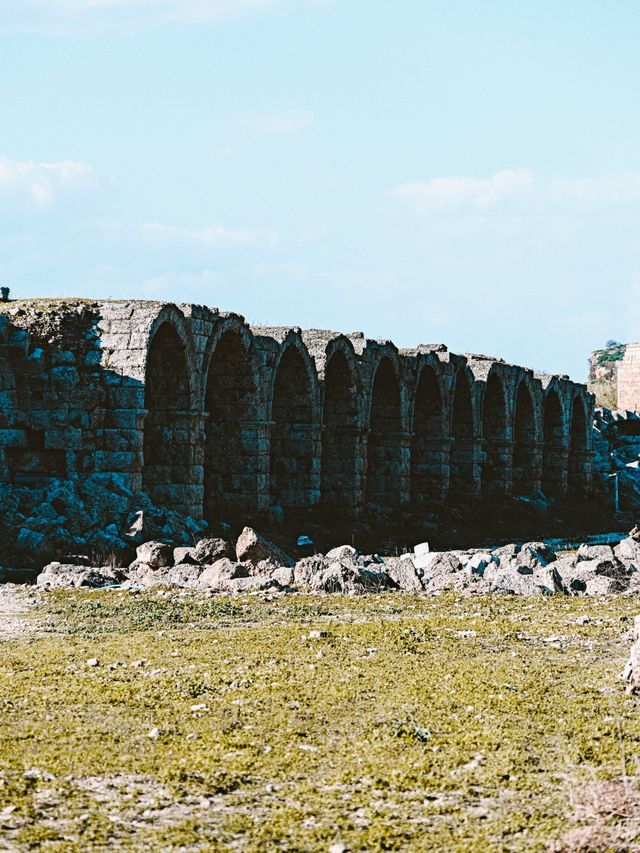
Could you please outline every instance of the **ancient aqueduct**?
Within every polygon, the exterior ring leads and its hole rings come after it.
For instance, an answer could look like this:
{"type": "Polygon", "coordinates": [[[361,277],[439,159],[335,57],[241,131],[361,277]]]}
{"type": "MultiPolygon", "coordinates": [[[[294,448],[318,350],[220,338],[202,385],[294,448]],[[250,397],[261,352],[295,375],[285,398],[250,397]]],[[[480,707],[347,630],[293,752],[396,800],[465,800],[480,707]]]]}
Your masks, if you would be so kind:
{"type": "Polygon", "coordinates": [[[547,496],[586,495],[593,487],[591,429],[594,401],[583,386],[563,377],[543,375],[484,356],[455,355],[439,344],[399,351],[392,343],[367,339],[363,335],[291,328],[250,328],[240,316],[201,306],[137,301],[92,302],[95,314],[80,346],[45,346],[7,312],[0,319],[0,478],[21,483],[44,476],[70,476],[101,472],[124,475],[133,491],[147,490],[155,501],[196,517],[223,517],[226,512],[321,506],[357,512],[369,503],[395,507],[462,494],[531,495],[541,488],[547,496]]]}

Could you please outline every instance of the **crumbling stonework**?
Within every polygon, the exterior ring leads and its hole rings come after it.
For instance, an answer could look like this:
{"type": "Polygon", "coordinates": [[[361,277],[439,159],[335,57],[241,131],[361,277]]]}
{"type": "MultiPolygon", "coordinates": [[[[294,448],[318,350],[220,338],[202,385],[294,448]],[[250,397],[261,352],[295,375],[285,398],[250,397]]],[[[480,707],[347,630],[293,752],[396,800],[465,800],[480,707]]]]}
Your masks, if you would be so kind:
{"type": "Polygon", "coordinates": [[[594,400],[584,387],[563,377],[534,375],[532,371],[481,355],[455,355],[441,345],[399,351],[392,342],[368,340],[363,335],[285,328],[250,328],[241,316],[202,306],[140,301],[31,301],[4,304],[0,316],[0,479],[6,483],[37,483],[48,477],[67,479],[117,475],[132,493],[146,491],[155,503],[193,517],[223,518],[225,514],[322,506],[351,513],[361,512],[368,503],[396,508],[457,494],[532,495],[542,489],[549,498],[588,495],[593,489],[591,433],[594,400]]]}

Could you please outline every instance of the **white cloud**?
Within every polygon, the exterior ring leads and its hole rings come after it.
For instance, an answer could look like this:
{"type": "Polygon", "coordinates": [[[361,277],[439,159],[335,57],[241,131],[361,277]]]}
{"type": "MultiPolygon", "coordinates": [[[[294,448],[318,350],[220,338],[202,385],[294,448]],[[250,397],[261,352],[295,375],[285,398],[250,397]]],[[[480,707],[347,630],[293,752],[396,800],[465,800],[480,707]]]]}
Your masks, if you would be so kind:
{"type": "Polygon", "coordinates": [[[469,177],[448,176],[422,181],[410,182],[399,185],[392,190],[392,196],[408,204],[420,212],[436,211],[445,209],[466,207],[478,210],[486,210],[511,197],[530,192],[534,186],[534,179],[532,173],[526,170],[504,170],[484,179],[469,177]]]}
{"type": "Polygon", "coordinates": [[[12,0],[0,3],[0,30],[47,32],[56,34],[93,32],[97,30],[117,30],[134,31],[147,26],[162,25],[184,25],[213,23],[225,18],[246,14],[265,12],[284,5],[311,5],[318,0],[12,0]]]}
{"type": "MultiPolygon", "coordinates": [[[[555,209],[565,210],[570,206],[581,212],[585,205],[611,205],[640,202],[640,172],[615,172],[587,177],[540,177],[528,170],[504,170],[485,178],[448,176],[404,183],[392,188],[390,195],[419,213],[445,212],[482,213],[499,207],[506,202],[525,201],[528,211],[534,206],[551,212],[555,209]]],[[[564,220],[560,227],[568,227],[564,220]]]]}
{"type": "Polygon", "coordinates": [[[85,186],[92,182],[93,174],[92,167],[85,163],[69,160],[54,162],[39,162],[28,160],[16,160],[0,155],[0,194],[11,194],[36,206],[42,208],[49,206],[59,193],[85,186]]]}
{"type": "Polygon", "coordinates": [[[315,114],[311,111],[292,110],[242,119],[234,123],[233,127],[243,132],[253,135],[273,136],[300,132],[312,124],[315,119],[315,114]]]}
{"type": "Polygon", "coordinates": [[[146,223],[143,227],[144,231],[149,234],[183,243],[199,245],[214,248],[254,245],[262,245],[274,249],[278,244],[279,240],[277,232],[269,229],[234,228],[221,225],[214,225],[197,228],[187,228],[156,223],[146,223]]]}

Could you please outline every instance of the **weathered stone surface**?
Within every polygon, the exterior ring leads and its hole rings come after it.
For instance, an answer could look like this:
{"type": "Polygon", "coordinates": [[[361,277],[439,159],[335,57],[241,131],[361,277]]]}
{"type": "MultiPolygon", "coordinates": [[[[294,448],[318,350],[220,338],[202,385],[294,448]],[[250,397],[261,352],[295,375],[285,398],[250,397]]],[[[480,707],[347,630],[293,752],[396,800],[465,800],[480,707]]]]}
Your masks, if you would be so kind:
{"type": "Polygon", "coordinates": [[[109,586],[121,582],[124,576],[122,571],[113,569],[109,567],[97,568],[52,562],[43,568],[36,581],[38,586],[49,588],[59,588],[100,587],[109,586]]]}
{"type": "Polygon", "coordinates": [[[271,541],[250,527],[245,527],[239,537],[235,547],[237,558],[240,562],[248,562],[254,565],[266,560],[270,560],[275,564],[283,566],[293,566],[296,562],[271,541]]]}
{"type": "Polygon", "coordinates": [[[151,541],[138,546],[136,550],[137,560],[153,568],[161,568],[173,565],[173,550],[171,546],[165,543],[156,541],[151,541]]]}
{"type": "Polygon", "coordinates": [[[247,567],[241,564],[234,562],[227,558],[222,558],[204,569],[199,578],[199,586],[213,589],[220,588],[226,581],[238,578],[249,576],[247,567]]]}
{"type": "Polygon", "coordinates": [[[613,560],[614,556],[614,549],[609,545],[592,545],[582,544],[578,550],[577,553],[578,560],[613,560]]]}
{"type": "Polygon", "coordinates": [[[383,567],[389,576],[401,590],[418,592],[423,590],[424,588],[421,578],[411,558],[406,557],[399,559],[397,558],[386,560],[383,567]]]}
{"type": "Polygon", "coordinates": [[[345,560],[349,562],[354,562],[358,554],[357,550],[352,545],[341,545],[329,550],[325,556],[329,561],[338,560],[345,560]]]}
{"type": "Polygon", "coordinates": [[[193,556],[198,563],[205,565],[211,565],[223,558],[236,559],[236,552],[233,546],[225,540],[220,538],[208,538],[199,540],[193,550],[193,556]]]}
{"type": "Polygon", "coordinates": [[[196,559],[193,547],[180,546],[173,549],[173,561],[175,565],[183,563],[196,563],[200,562],[196,559]]]}

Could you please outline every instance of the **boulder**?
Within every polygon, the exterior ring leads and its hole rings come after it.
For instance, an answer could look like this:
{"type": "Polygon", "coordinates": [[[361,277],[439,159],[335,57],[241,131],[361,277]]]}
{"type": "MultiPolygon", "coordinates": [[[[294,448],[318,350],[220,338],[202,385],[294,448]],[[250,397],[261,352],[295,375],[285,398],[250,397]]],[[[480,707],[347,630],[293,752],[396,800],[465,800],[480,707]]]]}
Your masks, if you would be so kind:
{"type": "Polygon", "coordinates": [[[521,551],[521,546],[514,543],[512,543],[499,547],[491,551],[491,554],[500,558],[507,557],[514,557],[521,551]]]}
{"type": "Polygon", "coordinates": [[[98,568],[53,562],[44,567],[36,580],[37,585],[46,588],[64,588],[68,589],[84,587],[97,588],[113,585],[121,582],[123,578],[123,571],[107,567],[98,568]]]}
{"type": "Polygon", "coordinates": [[[582,544],[577,551],[577,556],[578,560],[595,560],[599,559],[606,560],[612,560],[614,557],[614,553],[613,548],[609,545],[592,545],[582,544]]]}
{"type": "Polygon", "coordinates": [[[150,541],[138,546],[136,550],[137,561],[145,564],[153,568],[161,568],[173,565],[173,550],[171,546],[165,543],[157,541],[150,541]]]}
{"type": "Polygon", "coordinates": [[[198,585],[202,588],[207,588],[214,589],[222,587],[226,581],[243,577],[248,577],[249,574],[246,566],[232,561],[226,558],[217,561],[212,565],[205,568],[200,575],[198,585]]]}
{"type": "Polygon", "coordinates": [[[342,560],[350,562],[355,562],[358,555],[357,549],[350,545],[342,545],[334,548],[327,552],[326,556],[329,561],[338,560],[342,560]]]}
{"type": "Polygon", "coordinates": [[[279,567],[272,572],[271,576],[281,587],[291,587],[294,583],[294,569],[290,567],[279,567]]]}
{"type": "Polygon", "coordinates": [[[319,554],[314,556],[306,557],[296,563],[294,570],[294,582],[296,586],[303,587],[310,587],[312,577],[327,569],[330,564],[330,560],[319,554]]]}
{"type": "Polygon", "coordinates": [[[368,592],[378,592],[386,588],[395,587],[394,583],[386,573],[368,568],[364,568],[352,563],[337,561],[329,561],[324,558],[313,565],[307,562],[318,558],[306,558],[297,564],[294,575],[296,584],[315,592],[321,592],[351,594],[360,594],[368,592]]]}
{"type": "Polygon", "coordinates": [[[250,527],[245,527],[239,537],[236,544],[236,553],[238,561],[250,563],[256,565],[262,561],[269,560],[274,564],[285,566],[295,566],[295,561],[271,541],[250,527]]]}
{"type": "Polygon", "coordinates": [[[614,552],[615,556],[620,560],[626,562],[630,562],[640,566],[640,543],[634,538],[628,537],[624,539],[615,547],[614,552]]]}
{"type": "Polygon", "coordinates": [[[596,575],[587,580],[585,593],[590,596],[604,595],[622,592],[627,588],[628,584],[621,580],[603,575],[596,575]]]}
{"type": "Polygon", "coordinates": [[[482,552],[471,555],[468,559],[464,560],[464,567],[468,569],[474,573],[482,576],[486,568],[492,561],[492,555],[488,553],[480,553],[482,552]]]}
{"type": "Polygon", "coordinates": [[[172,586],[183,588],[196,588],[199,584],[199,579],[203,572],[202,566],[192,563],[183,563],[170,568],[167,574],[168,583],[172,586]]]}
{"type": "Polygon", "coordinates": [[[520,572],[498,567],[490,580],[490,591],[494,593],[528,596],[551,595],[561,589],[561,583],[552,570],[543,568],[530,574],[524,574],[520,572]]]}
{"type": "Polygon", "coordinates": [[[388,575],[401,590],[415,592],[424,590],[422,581],[418,572],[411,558],[391,558],[385,562],[384,567],[388,575]]]}
{"type": "Polygon", "coordinates": [[[223,581],[222,590],[238,594],[270,590],[276,591],[280,589],[278,582],[273,578],[257,576],[251,576],[247,577],[239,577],[230,579],[223,581]]]}
{"type": "Polygon", "coordinates": [[[546,566],[556,558],[552,551],[542,542],[530,542],[524,544],[520,550],[516,558],[521,567],[534,570],[546,566]]]}
{"type": "Polygon", "coordinates": [[[195,557],[194,552],[195,548],[184,546],[173,548],[173,561],[175,566],[184,563],[197,563],[198,561],[195,557]]]}
{"type": "Polygon", "coordinates": [[[196,561],[203,565],[212,565],[217,561],[223,558],[236,559],[236,552],[232,545],[226,540],[219,538],[207,538],[199,540],[193,550],[193,555],[196,561]]]}

